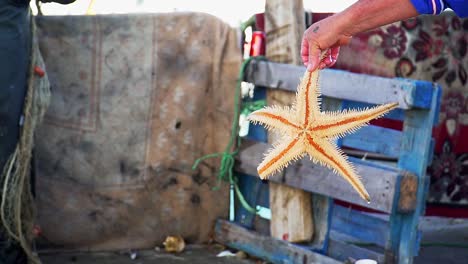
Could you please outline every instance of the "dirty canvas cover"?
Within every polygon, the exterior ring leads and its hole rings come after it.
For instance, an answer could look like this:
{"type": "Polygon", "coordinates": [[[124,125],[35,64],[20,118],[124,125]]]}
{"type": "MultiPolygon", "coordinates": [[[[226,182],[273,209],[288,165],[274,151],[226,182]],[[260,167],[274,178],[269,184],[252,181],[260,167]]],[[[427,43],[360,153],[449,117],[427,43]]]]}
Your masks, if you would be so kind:
{"type": "Polygon", "coordinates": [[[150,247],[160,245],[167,235],[180,235],[190,243],[208,241],[215,218],[227,216],[229,200],[225,184],[217,191],[212,190],[217,184],[215,173],[217,161],[205,161],[196,172],[191,170],[192,163],[202,155],[222,151],[228,141],[233,114],[234,90],[241,59],[238,48],[236,31],[215,17],[196,13],[146,15],[41,17],[37,19],[40,44],[51,83],[52,99],[44,123],[38,130],[35,154],[37,205],[39,224],[42,229],[42,238],[50,245],[68,248],[100,250],[150,247]]]}

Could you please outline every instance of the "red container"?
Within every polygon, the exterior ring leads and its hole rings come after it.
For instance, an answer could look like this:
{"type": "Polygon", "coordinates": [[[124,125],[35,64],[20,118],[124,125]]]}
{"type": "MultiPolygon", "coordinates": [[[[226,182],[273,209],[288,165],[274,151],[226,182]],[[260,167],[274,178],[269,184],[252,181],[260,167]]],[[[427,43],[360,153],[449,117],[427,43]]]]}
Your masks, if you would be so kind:
{"type": "Polygon", "coordinates": [[[264,56],[265,54],[265,50],[266,36],[265,32],[261,31],[256,31],[252,32],[252,37],[250,51],[249,55],[252,56],[264,56]]]}

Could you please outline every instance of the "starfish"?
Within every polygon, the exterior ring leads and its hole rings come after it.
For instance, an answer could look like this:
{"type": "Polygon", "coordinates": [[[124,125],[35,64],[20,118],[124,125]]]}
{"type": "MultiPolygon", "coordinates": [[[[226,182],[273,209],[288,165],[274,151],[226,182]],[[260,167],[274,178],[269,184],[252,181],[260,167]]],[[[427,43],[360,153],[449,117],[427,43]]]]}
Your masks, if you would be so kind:
{"type": "Polygon", "coordinates": [[[292,161],[296,161],[308,154],[312,161],[333,169],[335,173],[339,173],[357,192],[365,200],[370,203],[370,197],[355,169],[341,149],[336,145],[335,140],[364,126],[371,120],[379,117],[398,106],[398,103],[391,103],[360,110],[349,110],[326,112],[320,112],[320,92],[318,84],[319,76],[319,70],[312,72],[306,71],[298,87],[295,100],[292,107],[284,107],[274,106],[263,108],[252,113],[247,117],[250,121],[264,125],[269,130],[277,131],[280,135],[279,139],[266,154],[264,159],[257,168],[260,178],[265,179],[289,165],[292,161]]]}

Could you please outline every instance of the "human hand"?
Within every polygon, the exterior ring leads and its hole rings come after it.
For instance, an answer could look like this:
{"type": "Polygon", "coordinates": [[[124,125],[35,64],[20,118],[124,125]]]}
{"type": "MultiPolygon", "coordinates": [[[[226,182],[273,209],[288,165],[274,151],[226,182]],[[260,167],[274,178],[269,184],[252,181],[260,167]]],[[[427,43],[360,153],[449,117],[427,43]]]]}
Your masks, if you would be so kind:
{"type": "Polygon", "coordinates": [[[348,44],[351,38],[351,36],[346,35],[340,25],[338,17],[332,16],[313,24],[304,32],[301,47],[301,56],[304,64],[307,68],[308,71],[313,71],[317,69],[321,69],[332,66],[335,64],[339,54],[340,46],[348,44]]]}

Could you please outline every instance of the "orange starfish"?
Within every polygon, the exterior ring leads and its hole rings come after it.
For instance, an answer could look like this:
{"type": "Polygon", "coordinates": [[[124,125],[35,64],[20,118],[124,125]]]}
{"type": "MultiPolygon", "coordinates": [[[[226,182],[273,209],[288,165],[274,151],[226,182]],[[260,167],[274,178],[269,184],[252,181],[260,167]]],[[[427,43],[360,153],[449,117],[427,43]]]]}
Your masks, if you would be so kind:
{"type": "Polygon", "coordinates": [[[280,132],[281,137],[267,153],[264,159],[257,168],[260,178],[264,179],[288,166],[291,161],[295,161],[308,154],[315,163],[319,163],[332,169],[346,179],[364,200],[370,202],[370,197],[354,168],[345,155],[338,147],[335,142],[336,139],[354,131],[365,125],[371,120],[379,117],[398,106],[397,102],[362,110],[348,110],[332,112],[320,112],[320,92],[318,84],[319,71],[309,72],[307,70],[300,84],[292,107],[268,107],[251,113],[248,118],[255,123],[261,123],[268,129],[280,132]]]}

